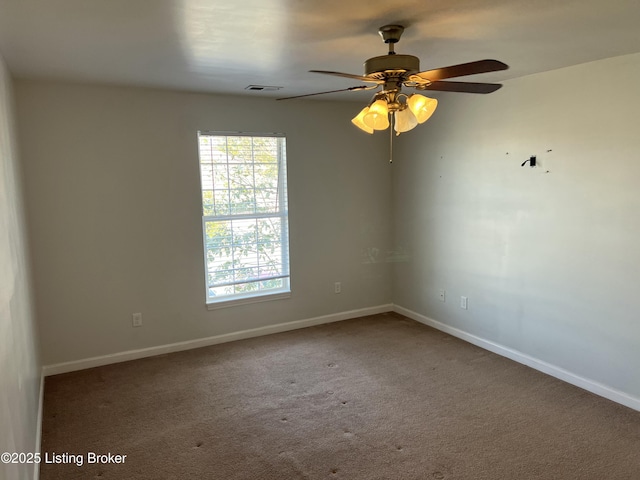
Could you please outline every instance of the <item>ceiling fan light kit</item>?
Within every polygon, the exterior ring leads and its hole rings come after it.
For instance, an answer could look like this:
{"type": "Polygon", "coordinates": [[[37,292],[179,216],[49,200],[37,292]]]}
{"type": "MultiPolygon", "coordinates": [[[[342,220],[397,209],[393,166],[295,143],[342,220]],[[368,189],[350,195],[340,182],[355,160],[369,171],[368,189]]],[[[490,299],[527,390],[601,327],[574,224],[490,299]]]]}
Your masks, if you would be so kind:
{"type": "Polygon", "coordinates": [[[423,123],[429,119],[437,107],[438,100],[418,94],[409,95],[386,92],[381,92],[375,96],[373,102],[362,110],[352,120],[353,124],[367,133],[373,134],[374,130],[386,130],[390,125],[392,120],[397,135],[411,130],[419,124],[423,123]]]}

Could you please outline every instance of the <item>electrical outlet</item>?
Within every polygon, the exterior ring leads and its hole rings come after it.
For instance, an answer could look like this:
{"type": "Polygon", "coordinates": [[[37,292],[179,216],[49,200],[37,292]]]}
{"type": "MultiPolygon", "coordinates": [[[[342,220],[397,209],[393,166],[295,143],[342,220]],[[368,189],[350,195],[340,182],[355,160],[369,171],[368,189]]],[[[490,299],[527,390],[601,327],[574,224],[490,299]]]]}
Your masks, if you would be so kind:
{"type": "Polygon", "coordinates": [[[336,294],[340,294],[341,292],[341,282],[335,282],[334,287],[334,293],[336,294]]]}
{"type": "Polygon", "coordinates": [[[467,297],[465,296],[461,296],[460,299],[460,308],[465,309],[466,311],[467,307],[467,297]]]}
{"type": "Polygon", "coordinates": [[[141,327],[143,324],[142,317],[142,313],[133,313],[132,316],[132,326],[135,327],[141,327]]]}
{"type": "Polygon", "coordinates": [[[444,289],[440,289],[439,292],[439,297],[440,301],[445,302],[446,298],[446,291],[444,289]]]}

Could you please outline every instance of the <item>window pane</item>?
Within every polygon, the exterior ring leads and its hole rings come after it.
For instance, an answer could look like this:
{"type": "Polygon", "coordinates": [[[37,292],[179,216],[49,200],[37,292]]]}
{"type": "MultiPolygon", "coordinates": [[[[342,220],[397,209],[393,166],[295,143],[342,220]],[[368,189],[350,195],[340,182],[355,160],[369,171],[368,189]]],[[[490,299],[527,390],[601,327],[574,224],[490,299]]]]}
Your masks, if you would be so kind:
{"type": "Polygon", "coordinates": [[[229,215],[231,211],[230,206],[229,190],[214,190],[213,194],[214,206],[214,216],[222,216],[229,215]]]}
{"type": "Polygon", "coordinates": [[[209,190],[203,190],[202,193],[203,211],[203,215],[208,216],[214,214],[214,206],[213,191],[209,190]]]}
{"type": "Polygon", "coordinates": [[[201,164],[201,181],[203,190],[213,190],[213,166],[210,164],[201,164]]]}
{"type": "Polygon", "coordinates": [[[229,248],[232,244],[232,238],[231,221],[206,221],[205,238],[205,244],[207,247],[220,248],[225,247],[229,248]]]}
{"type": "MultiPolygon", "coordinates": [[[[212,172],[213,184],[215,189],[221,189],[225,190],[229,188],[228,175],[228,168],[226,164],[220,164],[212,165],[212,172]]],[[[203,187],[204,189],[204,182],[203,187]]]]}
{"type": "Polygon", "coordinates": [[[255,186],[259,189],[277,189],[278,183],[278,171],[277,164],[257,164],[254,168],[255,186]]]}

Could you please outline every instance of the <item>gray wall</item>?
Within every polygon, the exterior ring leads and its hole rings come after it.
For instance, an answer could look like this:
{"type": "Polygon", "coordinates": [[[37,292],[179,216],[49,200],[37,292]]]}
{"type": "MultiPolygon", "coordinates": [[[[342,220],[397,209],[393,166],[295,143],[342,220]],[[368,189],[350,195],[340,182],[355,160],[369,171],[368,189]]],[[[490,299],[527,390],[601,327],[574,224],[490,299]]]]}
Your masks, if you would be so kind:
{"type": "MultiPolygon", "coordinates": [[[[37,432],[38,409],[40,396],[40,367],[37,350],[37,342],[33,310],[19,164],[14,132],[12,81],[0,56],[0,433],[0,452],[30,452],[39,451],[37,432]]],[[[33,465],[5,464],[0,462],[0,479],[11,480],[33,478],[33,465]]]]}
{"type": "Polygon", "coordinates": [[[640,104],[640,54],[604,60],[508,81],[502,90],[487,96],[442,95],[439,109],[428,124],[401,138],[399,159],[394,165],[395,248],[408,251],[408,261],[396,265],[393,302],[412,311],[626,393],[640,399],[640,307],[639,303],[640,279],[640,141],[638,115],[640,104]],[[520,167],[521,163],[535,153],[541,165],[536,168],[520,167]],[[459,307],[460,295],[468,296],[468,311],[459,307]],[[440,287],[448,291],[445,304],[437,299],[440,287]]]}
{"type": "Polygon", "coordinates": [[[16,82],[19,131],[24,165],[39,324],[44,339],[42,353],[46,365],[200,338],[391,303],[391,275],[388,263],[366,264],[363,253],[369,248],[388,249],[390,230],[390,168],[385,150],[386,135],[370,137],[353,127],[348,120],[360,110],[361,104],[224,97],[153,90],[20,80],[16,82]],[[287,134],[291,249],[292,298],[211,311],[205,310],[204,274],[196,131],[200,130],[279,132],[287,134]],[[143,312],[144,327],[131,328],[131,313],[143,312]],[[335,295],[333,282],[342,281],[342,294],[335,295]]]}

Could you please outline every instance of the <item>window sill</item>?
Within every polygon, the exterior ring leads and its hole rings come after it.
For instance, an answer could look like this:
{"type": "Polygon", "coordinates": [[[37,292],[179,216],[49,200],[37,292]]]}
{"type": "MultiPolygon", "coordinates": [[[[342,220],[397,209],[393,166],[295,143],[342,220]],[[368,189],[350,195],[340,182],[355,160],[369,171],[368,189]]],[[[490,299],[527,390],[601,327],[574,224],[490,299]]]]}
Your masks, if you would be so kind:
{"type": "Polygon", "coordinates": [[[239,298],[226,300],[222,300],[215,302],[208,302],[206,305],[207,310],[215,310],[225,308],[233,307],[241,305],[257,303],[270,301],[283,299],[291,297],[291,291],[284,291],[286,292],[266,293],[262,295],[243,297],[245,298],[239,298]]]}

